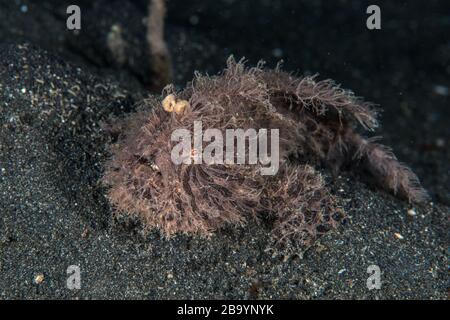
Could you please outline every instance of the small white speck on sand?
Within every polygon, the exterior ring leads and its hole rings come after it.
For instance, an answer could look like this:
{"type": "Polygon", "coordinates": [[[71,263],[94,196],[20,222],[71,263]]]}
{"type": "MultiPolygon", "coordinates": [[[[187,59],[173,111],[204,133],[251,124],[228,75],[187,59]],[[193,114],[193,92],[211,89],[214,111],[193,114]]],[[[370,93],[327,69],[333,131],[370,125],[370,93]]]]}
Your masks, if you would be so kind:
{"type": "Polygon", "coordinates": [[[34,282],[37,284],[41,284],[44,280],[44,276],[41,272],[40,274],[37,274],[34,279],[34,282]]]}
{"type": "Polygon", "coordinates": [[[395,237],[400,240],[403,240],[405,238],[399,233],[394,233],[395,237]]]}
{"type": "Polygon", "coordinates": [[[346,273],[346,269],[345,268],[338,271],[339,276],[340,275],[344,273],[345,271],[346,273]]]}

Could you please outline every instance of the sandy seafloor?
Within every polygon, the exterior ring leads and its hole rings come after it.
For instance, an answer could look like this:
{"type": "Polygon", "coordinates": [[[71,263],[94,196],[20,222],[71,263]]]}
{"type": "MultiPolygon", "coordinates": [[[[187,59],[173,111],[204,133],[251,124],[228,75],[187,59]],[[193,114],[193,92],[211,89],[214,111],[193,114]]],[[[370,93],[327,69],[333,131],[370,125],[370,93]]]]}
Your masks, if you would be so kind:
{"type": "Polygon", "coordinates": [[[176,85],[183,86],[197,70],[213,74],[223,69],[227,56],[246,57],[251,65],[264,58],[270,67],[283,58],[285,69],[305,74],[319,73],[321,78],[331,78],[383,107],[382,126],[374,135],[382,135],[384,143],[393,147],[400,160],[412,166],[433,199],[424,206],[413,206],[362,182],[361,177],[344,172],[335,180],[324,170],[331,188],[348,215],[341,228],[320,238],[311,248],[293,250],[272,249],[267,226],[253,225],[238,229],[231,227],[220,231],[210,240],[184,236],[165,241],[157,231],[143,237],[139,223],[114,217],[99,182],[109,140],[98,124],[110,116],[132,111],[140,100],[148,95],[144,36],[145,1],[95,1],[70,1],[82,7],[82,30],[78,35],[65,29],[65,10],[69,1],[15,1],[1,0],[0,10],[0,299],[90,299],[248,298],[273,299],[413,299],[447,299],[450,287],[448,266],[450,185],[449,171],[450,5],[447,1],[382,1],[382,30],[370,31],[365,27],[366,1],[170,1],[166,33],[173,59],[176,85]],[[113,24],[120,24],[128,45],[126,54],[130,62],[121,68],[115,65],[106,45],[107,36],[113,24]],[[68,265],[78,265],[81,271],[81,290],[69,290],[66,286],[68,265]],[[366,283],[370,264],[381,268],[381,290],[368,290],[366,283]],[[408,215],[409,208],[417,214],[408,215]]]}

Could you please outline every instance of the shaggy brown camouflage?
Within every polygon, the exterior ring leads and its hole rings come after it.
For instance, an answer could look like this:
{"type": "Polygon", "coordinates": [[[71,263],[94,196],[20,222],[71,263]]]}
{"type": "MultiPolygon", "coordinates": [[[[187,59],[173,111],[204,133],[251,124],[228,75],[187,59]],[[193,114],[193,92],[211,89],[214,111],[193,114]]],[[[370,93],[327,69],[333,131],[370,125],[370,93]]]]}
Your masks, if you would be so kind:
{"type": "Polygon", "coordinates": [[[386,148],[360,136],[355,130],[357,125],[370,131],[377,126],[376,114],[371,104],[362,101],[351,92],[342,89],[329,80],[316,81],[314,77],[297,78],[279,69],[266,70],[261,63],[253,68],[245,68],[243,61],[237,63],[231,56],[223,73],[212,77],[197,74],[182,92],[175,92],[172,87],[166,88],[165,96],[187,102],[180,112],[166,112],[157,98],[145,100],[142,110],[117,123],[115,129],[119,134],[118,143],[114,145],[112,159],[107,163],[104,181],[109,187],[108,197],[118,212],[138,216],[147,228],[158,228],[167,236],[179,233],[209,235],[226,224],[244,224],[249,221],[258,222],[261,217],[268,217],[274,220],[273,235],[281,242],[287,240],[306,245],[323,233],[337,226],[341,214],[323,179],[313,167],[324,163],[337,171],[343,164],[354,161],[364,165],[383,187],[412,201],[422,202],[427,196],[415,175],[398,161],[386,148]],[[202,120],[203,128],[230,129],[279,129],[280,143],[280,168],[275,176],[264,176],[260,174],[261,165],[227,165],[187,164],[175,165],[171,160],[171,151],[175,143],[170,141],[172,132],[179,128],[193,129],[193,120],[202,120]]]}

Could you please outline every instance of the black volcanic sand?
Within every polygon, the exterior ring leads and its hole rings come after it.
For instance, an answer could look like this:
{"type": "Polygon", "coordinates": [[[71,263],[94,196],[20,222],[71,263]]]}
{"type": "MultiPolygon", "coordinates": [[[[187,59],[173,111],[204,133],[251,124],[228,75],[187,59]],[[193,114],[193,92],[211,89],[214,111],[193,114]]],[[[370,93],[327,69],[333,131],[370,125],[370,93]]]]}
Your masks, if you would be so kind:
{"type": "Polygon", "coordinates": [[[365,29],[365,1],[316,2],[308,4],[296,1],[204,1],[170,1],[167,36],[173,56],[177,85],[183,85],[196,70],[214,73],[221,69],[228,54],[245,55],[254,64],[260,57],[272,64],[282,57],[285,61],[285,69],[311,73],[320,72],[322,78],[330,77],[384,107],[383,126],[376,134],[383,134],[385,143],[391,145],[400,158],[416,171],[433,198],[425,206],[412,206],[362,182],[355,176],[345,173],[335,179],[323,172],[348,215],[340,229],[321,238],[310,248],[274,249],[268,237],[268,226],[253,225],[238,229],[230,227],[219,232],[210,240],[184,236],[165,241],[156,231],[144,236],[139,222],[115,217],[104,195],[105,191],[99,183],[110,137],[101,129],[101,122],[134,110],[136,103],[149,94],[146,90],[144,27],[139,23],[145,15],[145,0],[123,5],[124,1],[108,1],[107,10],[100,0],[95,6],[78,0],[83,12],[83,30],[77,35],[65,30],[65,1],[39,1],[39,5],[28,2],[2,0],[0,4],[0,210],[0,299],[29,298],[133,298],[156,299],[179,298],[261,298],[318,299],[345,298],[446,299],[450,285],[448,272],[449,220],[449,125],[448,99],[450,64],[450,43],[448,35],[450,6],[447,1],[422,1],[382,5],[383,30],[372,32],[365,29]],[[122,24],[129,60],[122,66],[116,65],[104,43],[112,24],[122,24]],[[81,290],[68,291],[66,269],[70,264],[81,267],[81,290]],[[367,290],[367,267],[373,264],[380,266],[382,286],[380,290],[367,290]]]}

